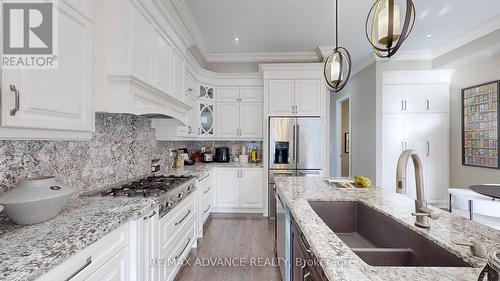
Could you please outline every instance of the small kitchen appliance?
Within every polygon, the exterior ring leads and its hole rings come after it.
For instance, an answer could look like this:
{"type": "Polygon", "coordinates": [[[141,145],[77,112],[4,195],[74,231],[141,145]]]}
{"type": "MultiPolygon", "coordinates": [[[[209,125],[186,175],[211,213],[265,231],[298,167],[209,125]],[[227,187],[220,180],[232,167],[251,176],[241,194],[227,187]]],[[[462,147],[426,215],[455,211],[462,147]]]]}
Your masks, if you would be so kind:
{"type": "Polygon", "coordinates": [[[229,149],[228,147],[219,147],[215,149],[215,161],[221,163],[225,163],[230,162],[230,158],[229,149]]]}
{"type": "Polygon", "coordinates": [[[204,163],[209,163],[214,161],[214,157],[213,153],[209,152],[205,152],[203,153],[202,154],[201,161],[204,163]]]}

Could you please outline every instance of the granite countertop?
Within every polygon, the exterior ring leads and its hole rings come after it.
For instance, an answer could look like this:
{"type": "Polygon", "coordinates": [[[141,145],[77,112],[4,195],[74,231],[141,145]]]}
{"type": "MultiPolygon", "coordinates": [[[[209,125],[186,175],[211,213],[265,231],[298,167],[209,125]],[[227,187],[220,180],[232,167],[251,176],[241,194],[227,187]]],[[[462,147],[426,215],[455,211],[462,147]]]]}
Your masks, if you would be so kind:
{"type": "Polygon", "coordinates": [[[276,179],[276,185],[279,193],[287,205],[315,255],[322,263],[322,267],[329,280],[378,280],[382,281],[393,280],[426,280],[475,281],[486,263],[469,255],[469,248],[456,245],[451,241],[466,241],[474,237],[490,249],[500,249],[500,231],[466,219],[441,210],[441,217],[435,221],[430,219],[431,229],[425,230],[414,226],[415,219],[411,214],[414,210],[414,201],[406,196],[378,188],[364,189],[338,189],[326,183],[319,177],[281,177],[276,179]],[[367,264],[356,255],[321,219],[309,205],[308,200],[323,201],[359,201],[383,213],[449,251],[475,267],[470,268],[406,267],[374,267],[367,264]]]}
{"type": "MultiPolygon", "coordinates": [[[[161,200],[157,198],[126,198],[104,197],[91,197],[81,196],[68,203],[64,210],[54,219],[42,223],[26,226],[16,225],[0,215],[0,280],[17,281],[33,280],[60,264],[77,253],[124,224],[145,215],[159,205],[161,200]]],[[[232,162],[228,163],[220,163],[198,164],[181,168],[170,169],[161,173],[167,175],[191,175],[199,177],[213,168],[218,167],[257,168],[263,166],[258,164],[232,162]]],[[[120,185],[138,178],[112,185],[120,185]]]]}

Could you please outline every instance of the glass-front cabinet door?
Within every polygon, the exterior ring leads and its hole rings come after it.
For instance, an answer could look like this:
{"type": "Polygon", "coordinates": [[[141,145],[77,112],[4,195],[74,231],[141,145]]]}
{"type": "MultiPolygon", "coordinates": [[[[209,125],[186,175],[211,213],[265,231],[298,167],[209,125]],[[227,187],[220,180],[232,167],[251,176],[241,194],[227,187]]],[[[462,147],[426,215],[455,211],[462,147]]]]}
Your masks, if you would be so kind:
{"type": "Polygon", "coordinates": [[[199,111],[200,109],[199,122],[199,135],[202,136],[214,136],[215,134],[214,123],[215,125],[214,107],[215,107],[213,103],[201,102],[200,101],[199,111]]]}
{"type": "Polygon", "coordinates": [[[204,100],[208,100],[212,101],[215,100],[215,87],[208,85],[202,85],[204,84],[200,85],[199,96],[200,99],[204,100]]]}

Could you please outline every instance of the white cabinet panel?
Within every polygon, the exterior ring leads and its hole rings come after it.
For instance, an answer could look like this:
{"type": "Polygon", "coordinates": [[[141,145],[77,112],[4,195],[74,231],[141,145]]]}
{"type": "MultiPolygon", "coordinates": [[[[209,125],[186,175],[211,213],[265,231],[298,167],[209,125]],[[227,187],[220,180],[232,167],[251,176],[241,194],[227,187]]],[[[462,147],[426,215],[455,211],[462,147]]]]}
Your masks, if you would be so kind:
{"type": "Polygon", "coordinates": [[[317,115],[317,116],[321,115],[321,82],[318,80],[295,80],[295,96],[296,114],[301,115],[317,115]]]}
{"type": "Polygon", "coordinates": [[[182,55],[178,50],[174,48],[172,54],[172,60],[171,67],[172,77],[171,75],[172,83],[172,95],[180,100],[184,100],[184,59],[182,55]]]}
{"type": "Polygon", "coordinates": [[[384,173],[383,182],[383,187],[394,192],[396,189],[396,165],[401,154],[406,148],[406,135],[405,131],[406,125],[406,120],[404,116],[393,114],[385,114],[383,118],[384,129],[383,140],[383,169],[384,173]]]}
{"type": "Polygon", "coordinates": [[[238,87],[218,87],[217,90],[217,96],[216,98],[217,102],[223,102],[234,103],[239,102],[239,95],[240,95],[238,87]]]}
{"type": "Polygon", "coordinates": [[[128,248],[124,248],[90,276],[86,281],[126,281],[130,280],[130,260],[128,248]]]}
{"type": "Polygon", "coordinates": [[[449,85],[431,85],[427,92],[426,101],[426,108],[428,112],[440,113],[444,113],[449,112],[449,93],[450,89],[449,85]]]}
{"type": "Polygon", "coordinates": [[[240,187],[239,189],[240,181],[238,175],[239,169],[218,169],[216,179],[216,203],[217,207],[224,208],[232,208],[239,207],[240,195],[240,187]]]}
{"type": "Polygon", "coordinates": [[[192,95],[196,95],[197,85],[197,83],[195,79],[190,73],[186,72],[185,73],[185,91],[188,93],[192,95]]]}
{"type": "Polygon", "coordinates": [[[219,137],[225,137],[234,138],[239,136],[239,103],[221,103],[217,105],[217,133],[219,137]]]}
{"type": "Polygon", "coordinates": [[[294,80],[269,80],[269,94],[268,98],[269,100],[269,115],[293,115],[292,111],[295,104],[294,97],[294,80]]]}
{"type": "Polygon", "coordinates": [[[240,132],[242,138],[262,138],[262,130],[263,114],[262,103],[240,103],[240,132]]]}
{"type": "Polygon", "coordinates": [[[170,66],[172,59],[172,46],[160,31],[156,30],[155,37],[156,57],[154,60],[155,68],[156,70],[154,74],[155,76],[155,81],[161,89],[163,91],[166,93],[170,93],[172,80],[171,81],[172,71],[170,66]]]}
{"type": "Polygon", "coordinates": [[[61,2],[59,16],[59,43],[58,70],[2,70],[3,81],[1,98],[2,108],[2,126],[16,128],[50,129],[72,131],[91,131],[93,127],[93,80],[92,76],[93,70],[93,25],[88,19],[77,13],[65,4],[61,2]],[[15,106],[15,96],[9,85],[15,86],[19,93],[19,110],[12,116],[11,111],[15,106]]]}
{"type": "Polygon", "coordinates": [[[405,100],[409,93],[408,90],[408,85],[383,85],[383,113],[400,113],[405,111],[405,100]]]}
{"type": "Polygon", "coordinates": [[[145,11],[138,6],[138,2],[129,8],[131,20],[130,33],[132,36],[131,45],[132,67],[132,71],[134,75],[145,81],[152,82],[152,53],[153,49],[152,44],[153,32],[154,32],[152,23],[145,11]]]}
{"type": "Polygon", "coordinates": [[[240,87],[240,101],[245,103],[246,102],[252,102],[261,103],[263,100],[263,96],[262,87],[240,87]]]}
{"type": "Polygon", "coordinates": [[[261,181],[262,183],[262,169],[241,169],[241,185],[240,204],[242,208],[263,208],[263,191],[261,181]]]}

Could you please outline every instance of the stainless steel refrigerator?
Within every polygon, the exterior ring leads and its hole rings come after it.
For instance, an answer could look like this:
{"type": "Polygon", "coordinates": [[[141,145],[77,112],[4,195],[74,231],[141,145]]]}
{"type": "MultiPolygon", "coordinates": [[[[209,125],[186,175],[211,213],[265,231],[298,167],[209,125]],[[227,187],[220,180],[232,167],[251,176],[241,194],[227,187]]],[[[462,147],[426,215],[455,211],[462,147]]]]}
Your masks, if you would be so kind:
{"type": "Polygon", "coordinates": [[[275,218],[276,212],[275,191],[275,177],[282,176],[303,176],[322,175],[323,159],[324,149],[322,130],[322,121],[320,117],[270,117],[269,120],[269,182],[269,215],[271,219],[275,218]]]}

